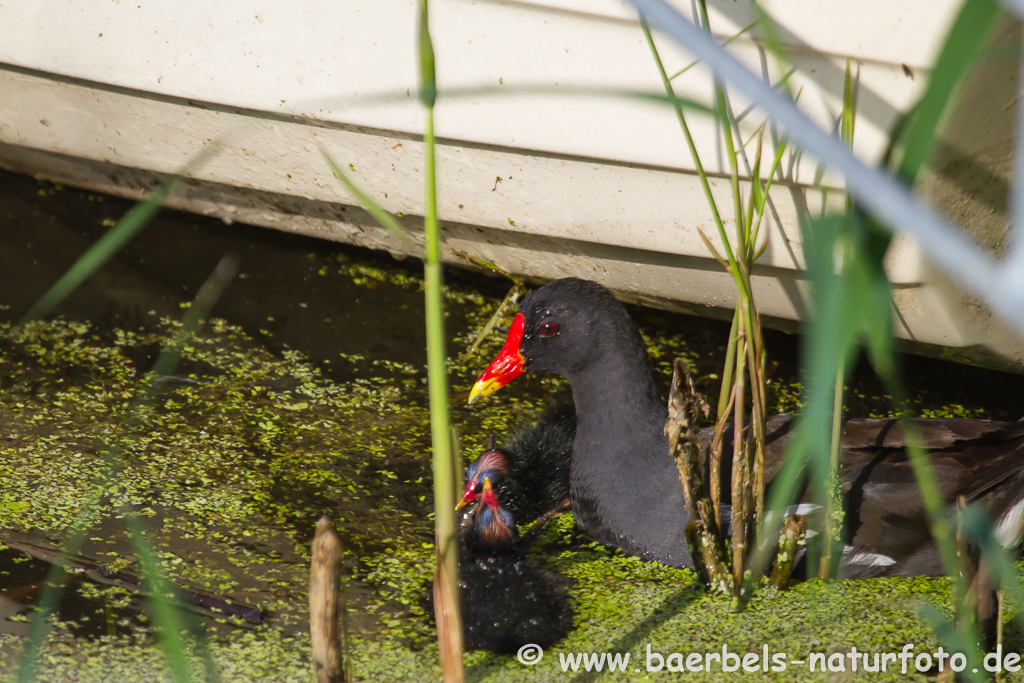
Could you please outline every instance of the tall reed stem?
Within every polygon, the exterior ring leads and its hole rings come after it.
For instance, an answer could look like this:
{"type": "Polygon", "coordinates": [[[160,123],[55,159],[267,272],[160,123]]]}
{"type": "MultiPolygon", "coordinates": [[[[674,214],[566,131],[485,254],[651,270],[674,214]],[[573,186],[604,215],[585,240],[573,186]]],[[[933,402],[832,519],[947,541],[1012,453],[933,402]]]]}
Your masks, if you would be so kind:
{"type": "Polygon", "coordinates": [[[435,593],[435,610],[442,671],[445,683],[459,683],[463,680],[462,657],[462,631],[458,582],[458,550],[455,520],[456,490],[454,452],[450,429],[444,324],[442,266],[440,260],[440,230],[437,212],[434,122],[434,106],[436,99],[436,79],[433,49],[429,31],[427,0],[421,0],[419,22],[420,101],[424,108],[425,236],[425,304],[429,393],[433,458],[434,486],[436,563],[434,589],[435,593]]]}
{"type": "MultiPolygon", "coordinates": [[[[718,120],[721,127],[729,166],[735,230],[730,240],[681,106],[675,105],[675,112],[701,182],[719,238],[721,253],[701,231],[701,236],[714,256],[732,277],[736,286],[738,300],[728,343],[715,432],[709,448],[710,474],[707,490],[712,514],[699,525],[714,527],[698,529],[692,538],[699,539],[711,534],[719,543],[722,530],[720,473],[727,424],[733,425],[731,500],[732,504],[732,533],[731,572],[726,572],[724,567],[710,567],[709,576],[731,576],[731,585],[722,586],[720,580],[714,583],[742,601],[741,589],[744,584],[748,555],[755,528],[754,519],[763,519],[764,491],[765,389],[764,352],[759,320],[750,281],[751,268],[762,251],[755,244],[765,206],[766,195],[782,155],[781,149],[777,151],[767,180],[762,189],[760,176],[763,128],[757,132],[757,151],[746,208],[740,185],[739,164],[742,147],[740,133],[723,87],[717,82],[715,90],[718,120]]],[[[667,94],[674,98],[673,89],[648,27],[641,23],[667,94]]],[[[703,30],[710,31],[706,2],[701,0],[698,6],[703,30]]]]}

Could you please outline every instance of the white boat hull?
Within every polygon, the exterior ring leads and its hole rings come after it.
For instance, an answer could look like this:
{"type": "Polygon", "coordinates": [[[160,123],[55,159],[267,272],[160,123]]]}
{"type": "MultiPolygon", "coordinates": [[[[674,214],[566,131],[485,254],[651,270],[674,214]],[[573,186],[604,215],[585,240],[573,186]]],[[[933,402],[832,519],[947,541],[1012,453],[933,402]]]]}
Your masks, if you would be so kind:
{"type": "MultiPolygon", "coordinates": [[[[133,5],[91,1],[69,13],[64,5],[0,6],[0,22],[15,38],[0,43],[0,167],[123,196],[142,197],[161,175],[177,171],[214,140],[220,151],[195,171],[194,180],[168,203],[188,211],[406,254],[407,248],[368,216],[333,177],[321,153],[328,152],[368,194],[402,219],[418,239],[423,209],[421,114],[415,100],[415,3],[395,1],[301,6],[274,4],[258,13],[242,2],[133,5]],[[39,37],[62,35],[59,46],[39,37]]],[[[726,316],[735,299],[732,280],[710,256],[697,231],[719,238],[672,110],[633,100],[551,94],[529,96],[479,93],[444,99],[438,109],[439,204],[447,261],[467,264],[463,254],[484,259],[512,273],[542,279],[573,275],[597,279],[628,298],[704,315],[726,316]]],[[[545,82],[554,92],[571,83],[659,92],[661,84],[641,31],[626,9],[616,2],[478,3],[449,0],[433,3],[432,23],[442,89],[481,84],[496,91],[545,82]]],[[[786,29],[803,108],[823,127],[832,128],[839,112],[846,55],[861,61],[856,151],[869,161],[881,158],[888,128],[918,95],[956,3],[911,3],[891,30],[855,20],[876,10],[862,6],[845,19],[798,2],[779,0],[765,5],[786,29]]],[[[895,290],[897,333],[919,350],[1008,368],[1024,364],[1024,343],[922,258],[914,244],[898,238],[887,259],[895,290]]],[[[841,205],[841,179],[821,175],[814,161],[789,151],[773,189],[768,248],[753,277],[759,308],[772,325],[793,328],[808,304],[798,216],[841,205]]],[[[711,118],[691,114],[692,128],[730,232],[732,199],[718,131],[711,118]]],[[[944,153],[949,164],[998,147],[1010,136],[988,117],[978,131],[962,131],[944,153]]],[[[727,37],[748,19],[731,1],[713,4],[712,25],[727,37]]],[[[711,84],[698,65],[676,81],[679,94],[710,102],[711,84]]],[[[733,46],[752,67],[768,62],[756,41],[740,39],[733,46]]],[[[690,63],[687,55],[660,41],[670,71],[690,63]]],[[[997,107],[1014,93],[987,83],[979,87],[997,107]]],[[[743,118],[745,136],[762,123],[756,110],[743,118]]]]}

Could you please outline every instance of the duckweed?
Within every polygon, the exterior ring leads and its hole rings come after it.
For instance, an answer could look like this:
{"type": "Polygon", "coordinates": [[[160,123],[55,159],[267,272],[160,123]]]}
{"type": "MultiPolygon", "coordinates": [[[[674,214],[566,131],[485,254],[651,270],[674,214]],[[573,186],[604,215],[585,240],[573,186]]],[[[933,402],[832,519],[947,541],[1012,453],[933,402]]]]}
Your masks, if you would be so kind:
{"type": "MultiPolygon", "coordinates": [[[[18,329],[0,325],[0,505],[0,528],[59,541],[103,471],[106,454],[117,453],[121,471],[102,487],[102,519],[89,534],[88,555],[121,568],[135,566],[120,520],[132,508],[145,518],[167,574],[181,585],[222,593],[267,610],[269,622],[254,629],[207,620],[207,647],[224,680],[308,681],[310,674],[306,597],[308,548],[315,522],[324,513],[334,520],[346,549],[347,628],[350,635],[349,664],[357,680],[427,681],[439,677],[433,625],[423,601],[433,562],[430,447],[423,366],[349,353],[334,360],[351,379],[339,380],[294,349],[273,350],[228,321],[214,319],[190,342],[176,376],[159,378],[160,400],[141,416],[132,413],[150,361],[177,328],[176,321],[153,317],[142,330],[100,330],[87,323],[56,320],[18,329]]],[[[727,598],[695,587],[693,573],[637,560],[585,540],[565,514],[545,528],[533,553],[540,564],[564,578],[574,607],[576,629],[529,669],[510,657],[475,651],[465,656],[468,681],[592,680],[596,673],[562,673],[559,656],[579,652],[631,653],[630,667],[613,680],[720,680],[722,673],[647,673],[646,648],[661,654],[722,651],[759,652],[766,646],[795,658],[850,649],[893,653],[912,641],[919,652],[938,645],[916,612],[923,601],[949,612],[949,582],[928,578],[803,583],[782,594],[763,587],[742,614],[733,612],[727,598]]],[[[118,613],[116,634],[82,634],[82,623],[59,621],[46,644],[40,680],[168,680],[168,674],[144,618],[126,619],[133,597],[121,589],[88,585],[80,594],[95,610],[91,621],[105,624],[104,609],[118,613]]],[[[569,396],[564,380],[529,375],[481,405],[466,407],[464,399],[477,374],[503,342],[495,334],[465,366],[451,361],[452,408],[466,461],[478,455],[490,433],[501,435],[538,416],[549,401],[569,396]]],[[[657,367],[667,378],[673,357],[683,355],[703,380],[702,390],[715,397],[721,361],[720,325],[691,326],[684,334],[665,333],[678,319],[647,311],[639,319],[657,367]]],[[[362,287],[422,288],[421,278],[341,254],[330,265],[314,268],[319,277],[345,277],[362,287]]],[[[501,302],[467,287],[453,286],[447,296],[467,321],[451,340],[449,352],[456,359],[501,302]]],[[[915,409],[925,414],[979,416],[987,409],[938,391],[916,393],[915,409]]],[[[773,381],[771,400],[779,411],[800,408],[800,377],[785,367],[773,381]]],[[[10,634],[0,636],[0,671],[13,671],[21,640],[10,634]]],[[[860,381],[856,402],[887,415],[885,394],[860,381]]],[[[823,680],[832,677],[790,667],[777,680],[823,680]]],[[[1006,648],[1021,650],[1020,635],[1010,626],[1006,648]]],[[[904,680],[903,675],[870,674],[871,680],[904,680]]],[[[202,681],[201,659],[194,653],[193,670],[202,681]]]]}

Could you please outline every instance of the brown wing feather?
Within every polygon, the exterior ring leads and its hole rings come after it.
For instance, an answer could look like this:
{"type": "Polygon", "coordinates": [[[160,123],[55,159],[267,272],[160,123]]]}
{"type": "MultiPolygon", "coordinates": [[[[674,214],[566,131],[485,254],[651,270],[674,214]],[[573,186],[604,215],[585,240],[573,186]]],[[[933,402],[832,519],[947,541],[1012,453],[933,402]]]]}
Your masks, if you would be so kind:
{"type": "MultiPolygon", "coordinates": [[[[921,436],[921,445],[927,450],[940,450],[952,447],[958,443],[982,440],[1004,441],[1024,437],[1024,422],[1004,422],[958,418],[936,418],[932,419],[916,419],[912,421],[921,436]]],[[[843,449],[904,448],[906,443],[899,421],[893,418],[874,419],[851,419],[846,422],[841,443],[843,449]]]]}
{"type": "MultiPolygon", "coordinates": [[[[897,419],[853,419],[844,424],[839,478],[846,497],[846,535],[852,549],[846,572],[850,576],[939,574],[942,569],[931,535],[924,503],[911,465],[905,451],[906,441],[897,419]],[[867,557],[857,564],[857,554],[875,553],[882,563],[867,557]]],[[[1024,422],[1007,423],[979,419],[914,419],[946,507],[951,507],[961,495],[969,503],[980,503],[996,521],[1024,496],[1024,422]]],[[[764,478],[770,482],[781,469],[791,438],[794,415],[778,415],[769,419],[764,478]]],[[[706,449],[713,430],[704,429],[699,436],[706,449]]],[[[723,477],[728,482],[730,458],[725,458],[723,477]]],[[[726,450],[730,450],[731,428],[725,436],[726,450]]]]}

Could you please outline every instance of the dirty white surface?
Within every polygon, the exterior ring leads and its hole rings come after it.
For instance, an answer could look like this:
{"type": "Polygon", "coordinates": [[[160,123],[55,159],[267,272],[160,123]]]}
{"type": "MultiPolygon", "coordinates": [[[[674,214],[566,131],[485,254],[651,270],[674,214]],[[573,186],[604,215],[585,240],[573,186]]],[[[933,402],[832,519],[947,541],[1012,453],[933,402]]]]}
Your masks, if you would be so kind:
{"type": "MultiPolygon", "coordinates": [[[[198,181],[175,204],[189,210],[401,252],[403,246],[371,222],[331,174],[320,153],[326,150],[383,207],[405,216],[414,234],[423,211],[421,112],[416,100],[416,15],[419,3],[402,1],[254,5],[238,0],[168,3],[84,0],[70,6],[58,2],[0,3],[0,22],[9,38],[0,42],[0,166],[119,194],[138,197],[156,175],[179,170],[197,151],[216,139],[222,150],[194,174],[198,181]]],[[[719,243],[717,231],[672,109],[626,98],[567,95],[579,86],[663,93],[648,46],[630,8],[614,0],[525,2],[445,0],[430,4],[441,91],[456,89],[437,109],[440,208],[447,249],[479,256],[513,272],[547,279],[570,274],[592,277],[638,298],[675,302],[689,310],[729,307],[734,300],[732,281],[710,257],[697,230],[719,243]],[[544,93],[514,94],[526,86],[543,86],[544,93]]],[[[917,98],[958,3],[950,0],[896,4],[873,0],[853,5],[776,0],[761,4],[776,20],[795,72],[789,81],[807,115],[827,131],[836,129],[847,57],[860,69],[855,152],[877,163],[895,119],[917,98]]],[[[1024,362],[1024,345],[923,261],[916,246],[900,240],[890,256],[901,337],[1024,362]]],[[[822,172],[813,159],[789,149],[773,190],[767,249],[754,278],[762,314],[779,321],[800,319],[807,305],[797,216],[840,205],[842,180],[822,172]]],[[[731,235],[732,202],[719,129],[710,117],[694,112],[687,117],[731,235]]],[[[746,4],[726,0],[711,2],[711,27],[725,40],[755,18],[746,4]]],[[[730,46],[754,70],[776,81],[782,72],[751,31],[730,46]]],[[[714,88],[698,64],[673,81],[678,94],[710,105],[714,88]]],[[[662,57],[670,74],[692,63],[691,57],[660,39],[662,57]]],[[[744,140],[762,124],[763,116],[734,99],[744,140]]],[[[961,126],[947,162],[978,151],[961,126]]],[[[1013,95],[982,84],[994,106],[1013,95]]],[[[989,125],[977,138],[987,144],[1002,134],[989,125]]]]}

